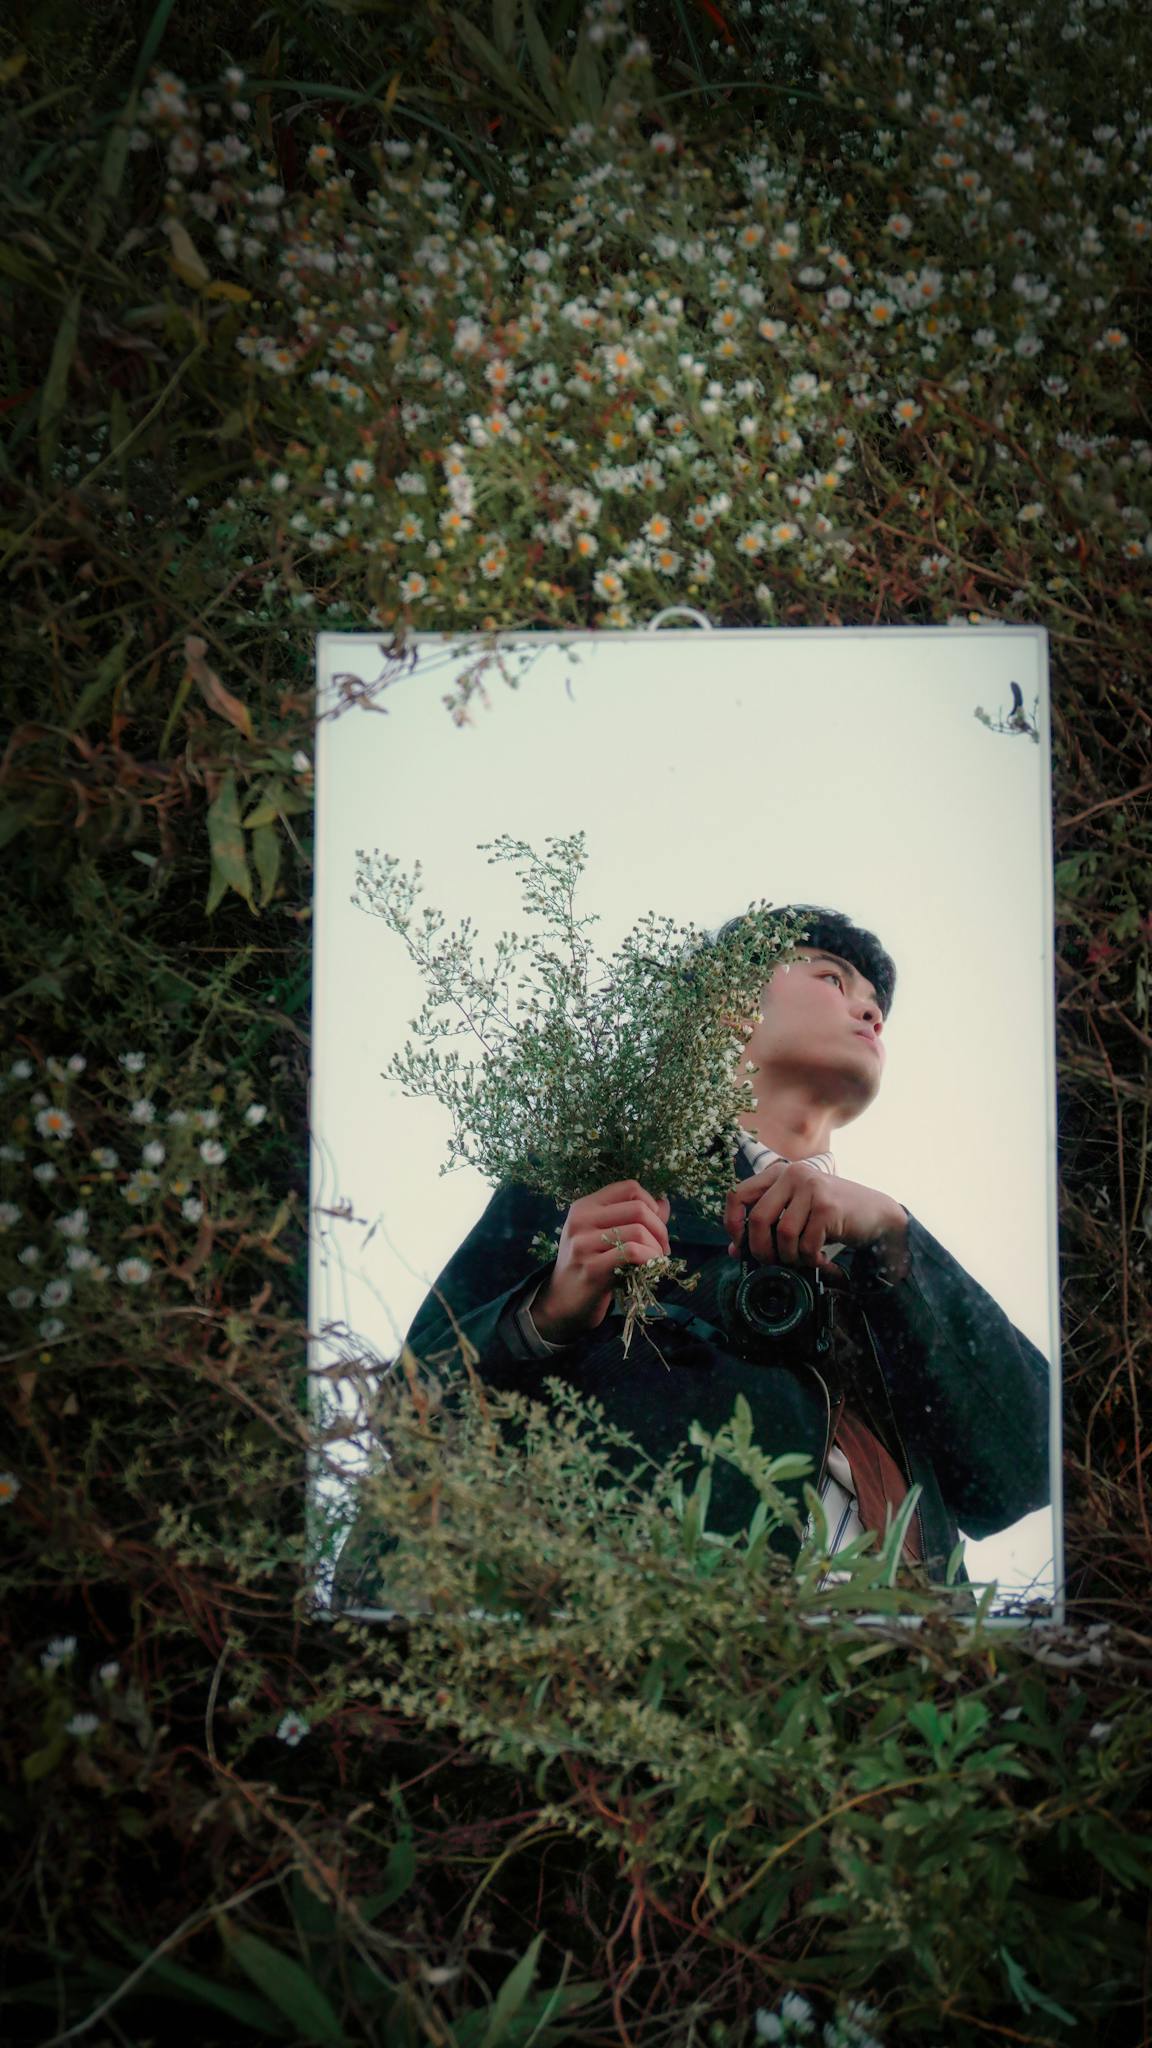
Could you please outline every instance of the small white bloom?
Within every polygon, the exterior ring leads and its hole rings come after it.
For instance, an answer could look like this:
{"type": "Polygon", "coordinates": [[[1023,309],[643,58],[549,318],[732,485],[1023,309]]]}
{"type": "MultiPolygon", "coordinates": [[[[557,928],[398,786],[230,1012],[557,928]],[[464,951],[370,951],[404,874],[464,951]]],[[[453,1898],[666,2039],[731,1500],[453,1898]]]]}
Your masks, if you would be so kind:
{"type": "Polygon", "coordinates": [[[309,1731],[309,1725],[303,1717],[290,1711],[283,1718],[277,1730],[278,1738],[290,1746],[297,1746],[300,1741],[309,1731]]]}
{"type": "Polygon", "coordinates": [[[6,1230],[12,1227],[18,1220],[22,1212],[18,1205],[8,1201],[0,1202],[0,1230],[6,1230]]]}
{"type": "Polygon", "coordinates": [[[251,1103],[244,1113],[244,1121],[251,1126],[255,1126],[261,1123],[268,1113],[266,1105],[258,1103],[251,1103]]]}
{"type": "Polygon", "coordinates": [[[17,1079],[26,1079],[31,1077],[34,1071],[33,1063],[26,1059],[18,1059],[12,1063],[9,1070],[11,1077],[17,1079]]]}
{"type": "Polygon", "coordinates": [[[21,1285],[8,1291],[7,1296],[10,1306],[19,1311],[25,1310],[33,1305],[36,1297],[33,1289],[21,1285]]]}
{"type": "Polygon", "coordinates": [[[159,1140],[152,1140],[145,1144],[142,1150],[142,1158],[148,1166],[153,1167],[160,1165],[166,1159],[166,1148],[159,1140]]]}
{"type": "Polygon", "coordinates": [[[63,1139],[71,1136],[74,1128],[73,1120],[66,1111],[58,1107],[49,1107],[39,1112],[35,1120],[36,1130],[41,1137],[63,1139]]]}
{"type": "Polygon", "coordinates": [[[33,1167],[32,1172],[34,1178],[42,1185],[47,1185],[58,1178],[58,1170],[54,1163],[48,1162],[42,1162],[33,1167]]]}
{"type": "Polygon", "coordinates": [[[51,1342],[64,1334],[66,1326],[62,1319],[49,1317],[41,1320],[38,1326],[38,1335],[46,1342],[51,1342]]]}
{"type": "Polygon", "coordinates": [[[119,1062],[127,1073],[134,1074],[143,1070],[146,1064],[146,1057],[144,1053],[137,1051],[130,1051],[119,1055],[119,1062]]]}
{"type": "Polygon", "coordinates": [[[68,1059],[66,1063],[68,1071],[75,1074],[81,1073],[86,1069],[87,1063],[85,1056],[78,1054],[73,1054],[68,1059]]]}
{"type": "Polygon", "coordinates": [[[0,1506],[8,1506],[20,1491],[20,1482],[17,1476],[10,1472],[0,1472],[0,1506]]]}
{"type": "Polygon", "coordinates": [[[41,1304],[46,1307],[59,1307],[69,1299],[72,1293],[72,1284],[67,1278],[61,1277],[47,1283],[41,1294],[41,1304]]]}
{"type": "Polygon", "coordinates": [[[74,1714],[67,1723],[67,1732],[76,1737],[85,1737],[95,1732],[99,1725],[99,1718],[96,1714],[86,1711],[81,1711],[74,1714]]]}
{"type": "Polygon", "coordinates": [[[198,1109],[193,1114],[194,1120],[199,1128],[204,1131],[211,1131],[217,1128],[219,1121],[219,1111],[214,1108],[198,1109]]]}
{"type": "Polygon", "coordinates": [[[39,1262],[41,1254],[39,1248],[34,1245],[28,1245],[22,1249],[18,1255],[19,1262],[29,1266],[35,1265],[39,1262]]]}
{"type": "Polygon", "coordinates": [[[203,1203],[198,1197],[189,1197],[181,1203],[181,1212],[186,1221],[198,1224],[203,1214],[203,1203]]]}
{"type": "Polygon", "coordinates": [[[136,1256],[130,1256],[118,1262],[116,1269],[117,1275],[123,1283],[134,1285],[142,1285],[148,1281],[152,1270],[149,1262],[136,1256]]]}
{"type": "Polygon", "coordinates": [[[758,2040],[776,2043],[782,2041],[783,2031],[782,2022],[777,2014],[762,2008],[757,2010],[755,2017],[755,2031],[758,2040]]]}
{"type": "Polygon", "coordinates": [[[311,773],[312,765],[309,755],[302,750],[297,750],[292,757],[292,769],[298,774],[311,773]]]}
{"type": "Polygon", "coordinates": [[[113,1170],[119,1165],[119,1156],[113,1148],[107,1147],[97,1147],[92,1150],[90,1156],[94,1164],[104,1170],[113,1170]]]}
{"type": "Polygon", "coordinates": [[[149,1098],[139,1098],[132,1102],[130,1112],[132,1121],[143,1124],[148,1124],[154,1121],[156,1112],[154,1102],[149,1098]]]}
{"type": "Polygon", "coordinates": [[[108,1687],[114,1684],[120,1673],[120,1663],[115,1660],[110,1660],[99,1667],[97,1676],[100,1683],[108,1687]]]}
{"type": "Polygon", "coordinates": [[[76,1638],[72,1636],[53,1638],[47,1647],[41,1654],[41,1665],[47,1671],[52,1671],[61,1663],[71,1660],[76,1650],[76,1638]]]}
{"type": "Polygon", "coordinates": [[[186,1125],[189,1120],[187,1112],[183,1109],[175,1108],[168,1112],[166,1120],[169,1126],[177,1127],[186,1125]]]}
{"type": "Polygon", "coordinates": [[[72,1240],[78,1240],[88,1233],[88,1211],[82,1206],[55,1219],[55,1228],[64,1236],[72,1240]]]}
{"type": "Polygon", "coordinates": [[[199,1154],[207,1165],[220,1165],[227,1159],[228,1154],[226,1148],[216,1140],[206,1139],[199,1145],[199,1154]]]}
{"type": "Polygon", "coordinates": [[[94,1267],[97,1262],[95,1253],[87,1247],[72,1245],[67,1249],[66,1258],[68,1266],[72,1271],[86,1271],[94,1267]]]}

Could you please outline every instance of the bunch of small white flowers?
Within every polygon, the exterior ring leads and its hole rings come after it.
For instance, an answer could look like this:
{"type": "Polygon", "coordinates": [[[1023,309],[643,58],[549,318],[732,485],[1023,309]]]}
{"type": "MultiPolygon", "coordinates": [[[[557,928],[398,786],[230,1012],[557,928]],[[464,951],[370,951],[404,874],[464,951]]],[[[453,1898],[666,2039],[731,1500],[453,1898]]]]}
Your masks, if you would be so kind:
{"type": "MultiPolygon", "coordinates": [[[[805,2048],[816,2040],[816,2023],[812,2006],[801,1993],[791,1992],[785,1994],[777,2011],[760,2008],[755,2015],[755,2041],[782,2044],[782,2048],[805,2048]]],[[[878,2011],[861,2001],[852,2001],[821,2027],[822,2048],[880,2048],[880,2044],[871,2030],[880,2018],[878,2011]]]]}
{"type": "MultiPolygon", "coordinates": [[[[733,1021],[757,1012],[761,990],[779,958],[799,940],[798,917],[752,904],[741,925],[721,939],[648,915],[607,963],[597,961],[584,931],[596,918],[576,918],[573,898],[585,861],[583,832],[547,840],[548,858],[506,835],[479,846],[491,859],[521,860],[524,904],[555,932],[523,940],[504,934],[491,972],[472,961],[469,920],[445,938],[443,914],[425,907],[419,927],[413,914],[421,867],[402,877],[396,858],[358,851],[356,907],[370,911],[402,938],[429,991],[409,1044],[388,1066],[409,1095],[432,1095],[451,1111],[454,1128],[446,1171],[460,1158],[494,1182],[519,1181],[565,1205],[616,1181],[634,1178],[656,1198],[675,1191],[721,1215],[732,1180],[733,1129],[754,1085],[734,1071],[752,1025],[733,1021]],[[480,1040],[484,1056],[464,1065],[454,1050],[441,1059],[430,1042],[465,1030],[480,1040]],[[518,976],[519,996],[511,990],[516,955],[528,956],[533,971],[518,976]]],[[[625,1316],[625,1354],[637,1322],[655,1304],[658,1281],[682,1275],[686,1262],[662,1257],[618,1267],[617,1307],[625,1316]]]]}

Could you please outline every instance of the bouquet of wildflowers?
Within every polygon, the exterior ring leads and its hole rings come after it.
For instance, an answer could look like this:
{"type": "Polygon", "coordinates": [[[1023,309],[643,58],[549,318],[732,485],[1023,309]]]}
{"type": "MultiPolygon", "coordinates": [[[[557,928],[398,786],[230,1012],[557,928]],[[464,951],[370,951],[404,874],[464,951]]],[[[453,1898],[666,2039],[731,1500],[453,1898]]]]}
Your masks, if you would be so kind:
{"type": "MultiPolygon", "coordinates": [[[[735,1021],[757,1015],[762,985],[800,936],[794,917],[753,904],[739,929],[719,941],[669,919],[643,918],[609,962],[597,961],[584,931],[599,919],[575,916],[575,889],[586,860],[583,832],[548,840],[545,858],[506,834],[479,847],[495,859],[519,860],[525,908],[543,918],[554,934],[525,939],[502,935],[491,970],[473,959],[471,919],[445,935],[443,914],[427,907],[415,918],[421,863],[405,878],[395,858],[358,851],[356,906],[377,915],[402,938],[424,976],[428,994],[411,1041],[384,1072],[399,1079],[408,1095],[431,1094],[450,1110],[455,1127],[444,1174],[461,1160],[494,1182],[517,1181],[554,1198],[561,1207],[618,1180],[636,1178],[656,1199],[675,1191],[721,1216],[732,1181],[732,1130],[741,1110],[755,1104],[751,1080],[737,1076],[738,1058],[752,1027],[735,1021]],[[441,1055],[430,1042],[457,1037],[478,1041],[479,1053],[465,1062],[453,1048],[441,1055]],[[512,977],[526,955],[532,971],[512,977]]],[[[624,1352],[661,1279],[683,1275],[687,1262],[657,1257],[642,1265],[623,1264],[615,1305],[625,1315],[624,1352]]],[[[538,1240],[532,1249],[550,1261],[556,1244],[538,1240]]]]}

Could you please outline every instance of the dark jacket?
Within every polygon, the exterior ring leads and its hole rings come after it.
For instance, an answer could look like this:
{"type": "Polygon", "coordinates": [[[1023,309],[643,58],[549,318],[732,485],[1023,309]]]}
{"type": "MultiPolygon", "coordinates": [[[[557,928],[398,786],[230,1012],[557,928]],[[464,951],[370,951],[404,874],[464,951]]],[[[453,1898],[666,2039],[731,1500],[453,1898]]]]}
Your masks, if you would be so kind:
{"type": "MultiPolygon", "coordinates": [[[[806,1451],[813,1461],[808,1475],[783,1486],[804,1518],[803,1484],[818,1486],[824,1474],[838,1402],[846,1392],[921,1493],[917,1509],[928,1576],[940,1583],[960,1531],[979,1541],[1049,1503],[1049,1367],[1043,1356],[924,1226],[908,1212],[909,1272],[899,1283],[885,1284],[871,1248],[842,1247],[834,1261],[853,1283],[832,1295],[837,1326],[844,1334],[828,1360],[786,1369],[737,1347],[707,1312],[709,1284],[727,1259],[728,1232],[696,1205],[673,1196],[668,1224],[671,1252],[704,1276],[694,1292],[665,1281],[657,1299],[673,1318],[649,1324],[667,1366],[638,1328],[624,1357],[621,1314],[613,1308],[598,1329],[546,1359],[520,1357],[509,1341],[507,1310],[539,1283],[546,1269],[527,1249],[537,1231],[554,1238],[562,1212],[553,1201],[513,1182],[501,1186],[442,1272],[407,1332],[406,1343],[427,1368],[460,1354],[440,1293],[479,1355],[478,1373],[486,1384],[547,1400],[546,1377],[558,1376],[601,1403],[607,1422],[627,1432],[658,1465],[683,1444],[690,1460],[701,1455],[686,1443],[693,1418],[711,1435],[728,1422],[741,1392],[752,1410],[754,1443],[768,1455],[806,1451]]],[[[336,1571],[335,1600],[369,1604],[382,1533],[362,1518],[347,1540],[336,1571]]],[[[706,1525],[727,1535],[746,1525],[759,1499],[750,1480],[717,1458],[706,1525]]],[[[773,1548],[795,1558],[800,1538],[786,1525],[773,1533],[773,1548]]],[[[737,1153],[736,1176],[747,1179],[753,1169],[737,1153]]],[[[637,1456],[620,1451],[620,1470],[632,1470],[637,1456]]],[[[684,1483],[690,1491],[696,1467],[687,1464],[684,1483]]],[[[962,1564],[955,1582],[968,1582],[962,1564]]]]}

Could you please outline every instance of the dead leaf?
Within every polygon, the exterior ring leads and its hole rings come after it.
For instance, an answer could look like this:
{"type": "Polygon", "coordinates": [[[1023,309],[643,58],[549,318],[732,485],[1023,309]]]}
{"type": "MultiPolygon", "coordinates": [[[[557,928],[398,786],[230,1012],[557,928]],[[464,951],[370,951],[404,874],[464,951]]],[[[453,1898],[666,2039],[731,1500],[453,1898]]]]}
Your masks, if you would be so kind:
{"type": "Polygon", "coordinates": [[[206,642],[198,635],[188,635],[184,644],[185,658],[188,672],[198,684],[209,706],[243,732],[251,742],[253,733],[250,714],[246,706],[226,689],[216,672],[208,666],[204,658],[207,650],[206,642]]]}

